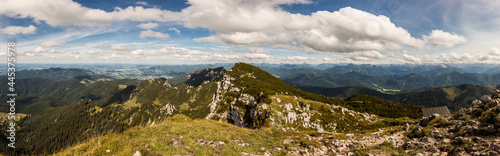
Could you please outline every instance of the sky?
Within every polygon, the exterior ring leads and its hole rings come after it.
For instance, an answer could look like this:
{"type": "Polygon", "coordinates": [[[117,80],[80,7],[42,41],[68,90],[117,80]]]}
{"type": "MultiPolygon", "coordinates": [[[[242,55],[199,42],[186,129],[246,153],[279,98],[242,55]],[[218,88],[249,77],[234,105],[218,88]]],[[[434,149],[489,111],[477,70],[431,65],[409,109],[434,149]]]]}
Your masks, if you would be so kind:
{"type": "Polygon", "coordinates": [[[372,64],[471,63],[500,64],[500,1],[496,0],[338,0],[163,0],[140,1],[120,0],[22,0],[0,0],[0,62],[7,62],[7,42],[16,41],[17,63],[128,63],[151,64],[195,64],[245,62],[254,63],[295,63],[299,64],[340,63],[372,64]]]}

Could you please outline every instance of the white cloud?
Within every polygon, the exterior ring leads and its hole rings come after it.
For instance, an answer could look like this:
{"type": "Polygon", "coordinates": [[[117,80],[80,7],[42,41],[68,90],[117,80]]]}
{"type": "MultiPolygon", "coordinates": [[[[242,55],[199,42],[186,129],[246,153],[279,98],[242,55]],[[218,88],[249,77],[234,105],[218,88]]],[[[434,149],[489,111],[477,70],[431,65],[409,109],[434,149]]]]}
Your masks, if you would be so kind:
{"type": "Polygon", "coordinates": [[[401,55],[404,59],[404,60],[412,62],[422,62],[422,58],[416,56],[412,56],[407,54],[403,54],[401,55]]]}
{"type": "Polygon", "coordinates": [[[386,58],[385,56],[376,51],[364,51],[360,52],[354,52],[350,54],[352,60],[366,61],[376,59],[381,59],[386,58]]]}
{"type": "Polygon", "coordinates": [[[150,21],[160,21],[162,22],[179,20],[181,14],[155,8],[145,8],[141,6],[132,7],[132,6],[123,9],[117,7],[113,12],[107,12],[103,10],[84,7],[84,6],[71,0],[51,0],[47,1],[29,0],[24,0],[22,4],[15,0],[2,0],[2,6],[9,6],[7,7],[0,7],[0,15],[5,15],[14,18],[31,18],[36,22],[44,21],[48,25],[56,27],[83,26],[104,26],[109,24],[114,21],[121,21],[128,20],[141,22],[150,21]]]}
{"type": "MultiPolygon", "coordinates": [[[[144,22],[136,26],[148,30],[141,31],[139,37],[144,39],[149,37],[164,39],[169,38],[168,33],[151,31],[158,27],[159,23],[173,21],[188,28],[204,28],[211,32],[210,36],[198,38],[194,41],[221,43],[230,45],[226,47],[255,46],[268,46],[274,48],[278,47],[311,53],[328,53],[335,58],[320,58],[296,56],[275,57],[263,49],[251,48],[247,51],[232,53],[232,50],[225,50],[232,54],[225,55],[168,46],[157,49],[139,49],[118,45],[99,45],[94,47],[105,51],[90,51],[86,53],[108,59],[117,58],[124,58],[123,53],[145,57],[152,56],[163,56],[167,59],[173,58],[209,61],[213,60],[228,61],[266,61],[270,62],[287,61],[335,62],[340,60],[377,61],[384,63],[388,60],[398,62],[459,62],[468,61],[472,62],[493,61],[500,53],[497,48],[493,47],[487,52],[483,49],[483,54],[472,55],[465,53],[485,47],[476,47],[449,54],[426,56],[428,55],[396,54],[385,54],[389,51],[419,50],[429,48],[425,45],[431,44],[437,47],[452,47],[458,44],[475,41],[473,33],[467,33],[467,39],[463,36],[439,30],[434,30],[428,35],[423,35],[421,39],[414,38],[408,31],[395,25],[388,17],[381,15],[376,15],[350,7],[342,8],[337,11],[319,11],[309,14],[291,13],[282,9],[280,5],[297,4],[307,4],[312,2],[305,0],[256,0],[252,1],[238,0],[215,0],[211,1],[201,0],[188,0],[189,7],[177,12],[159,9],[158,7],[146,8],[139,6],[120,8],[116,8],[112,11],[88,8],[70,0],[51,0],[42,2],[34,0],[28,0],[22,3],[11,0],[5,0],[3,5],[8,7],[0,7],[0,16],[6,16],[14,18],[29,18],[37,22],[44,22],[50,26],[71,29],[77,26],[105,26],[113,22],[127,21],[144,22]],[[336,55],[338,53],[351,53],[336,55]]],[[[44,52],[61,52],[65,51],[46,50],[45,47],[57,47],[63,45],[53,41],[64,41],[59,38],[51,38],[26,55],[33,55],[44,52]]],[[[11,26],[0,30],[2,33],[23,34],[34,33],[37,28],[32,25],[28,27],[21,27],[11,26]],[[4,31],[8,28],[16,31],[4,31]]],[[[492,37],[486,40],[489,44],[473,44],[487,47],[496,46],[497,43],[492,32],[488,32],[492,37]]],[[[167,30],[180,35],[180,31],[174,27],[167,30]]],[[[136,5],[150,6],[147,2],[139,1],[136,5]]],[[[117,31],[110,29],[99,31],[99,33],[117,31]]],[[[95,34],[95,33],[79,35],[83,37],[95,34]]],[[[83,52],[90,49],[76,49],[83,52]]],[[[43,41],[38,41],[31,44],[35,45],[43,41]]],[[[71,52],[75,49],[64,49],[71,52]]],[[[214,48],[211,50],[225,51],[214,48]]],[[[60,34],[53,36],[65,36],[60,34]]],[[[478,34],[483,38],[484,34],[478,34]]]]}
{"type": "Polygon", "coordinates": [[[141,49],[135,50],[130,53],[133,55],[145,55],[149,56],[156,55],[198,55],[211,55],[212,53],[205,52],[196,50],[192,50],[184,48],[174,47],[166,45],[166,46],[163,47],[159,49],[141,49]]]}
{"type": "Polygon", "coordinates": [[[46,49],[42,47],[37,47],[36,49],[31,52],[36,53],[41,53],[46,52],[46,49]]]}
{"type": "Polygon", "coordinates": [[[440,55],[440,59],[444,62],[470,62],[474,60],[476,58],[467,53],[460,53],[450,52],[452,53],[448,53],[442,54],[440,55]]]}
{"type": "Polygon", "coordinates": [[[73,59],[78,60],[82,58],[81,56],[77,54],[75,55],[71,54],[70,56],[69,54],[69,58],[73,59]]]}
{"type": "Polygon", "coordinates": [[[104,55],[109,54],[102,51],[87,51],[87,54],[101,56],[99,55],[104,55]]]}
{"type": "Polygon", "coordinates": [[[20,34],[32,34],[38,29],[35,26],[31,25],[27,27],[17,26],[9,26],[2,29],[0,29],[0,33],[1,32],[5,34],[13,35],[20,34]]]}
{"type": "Polygon", "coordinates": [[[56,54],[60,54],[67,53],[63,50],[57,50],[53,49],[51,50],[46,52],[56,54]]]}
{"type": "Polygon", "coordinates": [[[158,27],[158,24],[156,23],[151,22],[147,23],[142,23],[136,26],[141,28],[144,29],[153,29],[158,27]]]}
{"type": "Polygon", "coordinates": [[[151,30],[147,30],[145,31],[141,31],[139,37],[142,38],[149,38],[147,37],[155,38],[166,39],[170,37],[168,36],[170,35],[159,32],[156,32],[151,30]]]}
{"type": "Polygon", "coordinates": [[[144,22],[155,21],[160,22],[177,21],[181,20],[182,15],[178,12],[174,12],[166,10],[162,10],[157,8],[144,8],[140,6],[136,7],[128,7],[124,9],[120,8],[115,8],[115,11],[109,13],[113,18],[113,20],[118,21],[123,21],[128,20],[140,22],[144,22]]]}
{"type": "Polygon", "coordinates": [[[148,6],[149,4],[147,2],[143,1],[137,1],[136,4],[139,5],[148,6]]]}
{"type": "Polygon", "coordinates": [[[42,56],[41,55],[37,53],[28,52],[24,52],[26,53],[23,53],[23,57],[24,56],[27,58],[34,58],[42,56]]]}
{"type": "MultiPolygon", "coordinates": [[[[333,12],[325,11],[318,11],[308,15],[286,12],[279,5],[300,4],[307,4],[312,2],[307,0],[260,0],[254,1],[236,0],[232,1],[222,0],[207,1],[201,0],[190,0],[186,3],[191,5],[179,12],[175,12],[153,8],[145,8],[141,6],[118,8],[111,12],[107,12],[103,10],[88,8],[70,0],[50,1],[44,3],[34,0],[27,0],[31,2],[20,3],[12,0],[7,0],[5,8],[0,9],[0,13],[15,18],[32,18],[36,21],[43,21],[52,26],[66,27],[71,26],[103,26],[115,21],[160,22],[176,21],[189,28],[205,28],[215,33],[213,35],[196,39],[194,41],[224,43],[239,46],[257,46],[266,45],[291,49],[314,53],[370,51],[397,50],[407,47],[421,49],[425,47],[424,41],[412,37],[406,30],[393,24],[390,19],[382,15],[377,16],[367,12],[348,7],[333,12]]],[[[168,38],[166,34],[150,31],[142,31],[140,37],[168,38]]],[[[144,25],[144,29],[156,27],[155,23],[148,26],[144,25]]],[[[176,29],[169,29],[177,33],[176,29]]],[[[140,2],[136,4],[144,4],[140,2]]]]}
{"type": "Polygon", "coordinates": [[[230,48],[210,48],[210,50],[217,51],[221,52],[234,53],[234,50],[230,48]]]}
{"type": "Polygon", "coordinates": [[[175,28],[170,28],[167,30],[172,31],[173,31],[178,35],[180,35],[181,32],[179,32],[181,31],[175,28]]]}
{"type": "Polygon", "coordinates": [[[117,45],[104,44],[102,45],[96,45],[92,47],[95,48],[107,50],[111,50],[117,52],[123,52],[135,50],[135,48],[125,46],[117,45]]]}
{"type": "Polygon", "coordinates": [[[439,47],[452,47],[456,45],[457,44],[461,44],[466,42],[467,41],[465,37],[460,35],[453,34],[439,30],[433,30],[429,36],[423,35],[423,38],[426,43],[432,44],[439,47]]]}
{"type": "Polygon", "coordinates": [[[500,56],[500,52],[498,48],[494,47],[491,47],[489,51],[489,54],[493,55],[500,56]]]}
{"type": "Polygon", "coordinates": [[[61,47],[62,45],[63,44],[53,41],[47,41],[39,44],[41,45],[39,46],[46,47],[61,47]]]}
{"type": "Polygon", "coordinates": [[[390,19],[382,15],[378,16],[363,11],[348,7],[333,12],[325,11],[321,11],[315,12],[310,15],[295,14],[284,11],[277,4],[281,4],[298,3],[302,1],[244,1],[240,0],[234,1],[228,1],[218,0],[209,2],[205,2],[197,0],[192,0],[188,2],[191,6],[181,11],[186,15],[185,27],[192,28],[203,27],[215,32],[215,34],[207,37],[195,39],[195,41],[204,42],[211,42],[228,44],[240,46],[260,46],[265,45],[283,47],[308,52],[337,52],[376,51],[402,49],[404,45],[418,49],[422,49],[426,46],[423,41],[412,37],[406,30],[393,24],[390,19]]]}

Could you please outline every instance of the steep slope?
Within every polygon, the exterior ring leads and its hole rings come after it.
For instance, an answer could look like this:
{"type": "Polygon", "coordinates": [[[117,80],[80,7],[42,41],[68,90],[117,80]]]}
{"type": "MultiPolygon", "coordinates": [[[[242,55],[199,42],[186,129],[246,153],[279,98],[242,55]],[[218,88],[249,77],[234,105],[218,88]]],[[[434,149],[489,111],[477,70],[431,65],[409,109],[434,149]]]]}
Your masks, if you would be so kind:
{"type": "Polygon", "coordinates": [[[412,73],[404,75],[384,75],[380,76],[366,75],[357,72],[341,73],[317,72],[306,72],[279,77],[283,80],[291,84],[301,84],[313,86],[333,88],[344,87],[351,87],[355,86],[368,88],[382,91],[387,90],[399,91],[406,90],[417,90],[424,87],[433,87],[455,86],[467,83],[474,85],[495,85],[500,84],[500,79],[497,78],[500,74],[492,75],[488,74],[468,73],[462,73],[454,71],[450,72],[438,72],[430,74],[420,74],[412,73]]]}
{"type": "MultiPolygon", "coordinates": [[[[372,115],[373,114],[380,115],[379,110],[366,109],[369,103],[355,106],[341,99],[331,98],[299,90],[289,85],[268,73],[254,66],[243,63],[237,63],[223,78],[219,83],[219,88],[214,102],[211,103],[211,112],[207,118],[222,121],[227,121],[235,125],[250,128],[258,128],[264,126],[276,126],[288,129],[293,129],[335,132],[338,128],[342,131],[351,131],[357,129],[363,129],[374,128],[374,122],[379,118],[372,115]]],[[[419,107],[409,108],[412,113],[418,114],[419,107]]],[[[386,111],[391,111],[392,107],[387,107],[386,111]]]]}
{"type": "MultiPolygon", "coordinates": [[[[27,78],[25,79],[16,79],[16,93],[20,96],[16,99],[23,100],[48,99],[52,99],[65,102],[67,104],[85,98],[93,99],[99,106],[107,105],[117,100],[117,95],[130,94],[130,88],[126,88],[131,86],[135,87],[134,81],[129,80],[117,82],[107,82],[97,81],[91,84],[86,85],[73,79],[61,81],[56,81],[39,78],[27,78]]],[[[0,99],[5,100],[7,97],[7,90],[0,90],[0,99]]],[[[8,79],[0,76],[0,82],[4,82],[7,83],[8,79]]],[[[23,107],[30,104],[30,102],[19,104],[19,107],[23,107]]],[[[7,109],[3,106],[0,106],[0,109],[7,109]]]]}
{"type": "Polygon", "coordinates": [[[495,90],[500,89],[500,85],[480,86],[478,85],[464,84],[456,86],[450,86],[427,89],[420,91],[412,91],[395,94],[386,94],[372,89],[361,87],[343,87],[335,88],[319,87],[300,84],[295,84],[294,86],[302,90],[314,93],[332,97],[347,98],[356,94],[362,94],[380,98],[394,102],[414,105],[428,107],[447,106],[452,111],[457,111],[461,108],[467,108],[472,101],[483,95],[494,93],[495,90]]]}
{"type": "Polygon", "coordinates": [[[500,86],[481,86],[466,84],[455,86],[451,86],[436,88],[419,92],[412,92],[393,95],[386,97],[386,99],[393,101],[415,105],[425,106],[426,107],[447,106],[453,111],[457,111],[461,108],[467,108],[473,100],[483,95],[488,94],[492,94],[500,86]]]}
{"type": "Polygon", "coordinates": [[[23,70],[16,73],[16,78],[22,79],[23,78],[34,78],[34,77],[52,80],[57,81],[72,79],[76,80],[81,81],[85,79],[92,80],[96,80],[100,79],[104,80],[106,79],[110,79],[109,77],[98,75],[89,70],[85,69],[71,68],[67,69],[63,68],[50,68],[49,69],[45,69],[23,70]]]}
{"type": "Polygon", "coordinates": [[[356,87],[358,86],[350,87],[346,87],[330,88],[324,87],[312,86],[301,84],[291,84],[295,87],[301,90],[317,94],[326,95],[324,96],[343,98],[347,98],[350,96],[357,94],[361,94],[373,96],[386,99],[384,98],[389,94],[385,94],[373,89],[362,87],[356,87]]]}
{"type": "Polygon", "coordinates": [[[212,82],[217,81],[225,74],[226,70],[222,67],[218,67],[213,69],[207,68],[203,70],[196,71],[193,73],[187,76],[188,78],[185,83],[185,84],[196,87],[200,86],[200,85],[206,81],[208,81],[212,82]]]}

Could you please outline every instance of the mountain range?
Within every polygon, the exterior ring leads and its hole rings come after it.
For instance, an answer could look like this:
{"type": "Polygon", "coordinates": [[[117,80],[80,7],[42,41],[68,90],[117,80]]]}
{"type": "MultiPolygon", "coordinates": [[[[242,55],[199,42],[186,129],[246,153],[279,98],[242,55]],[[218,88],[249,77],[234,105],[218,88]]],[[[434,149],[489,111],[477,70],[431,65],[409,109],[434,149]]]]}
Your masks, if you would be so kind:
{"type": "MultiPolygon", "coordinates": [[[[228,71],[223,68],[209,68],[194,72],[186,76],[182,85],[173,87],[166,78],[153,78],[139,82],[131,80],[103,80],[98,76],[96,81],[92,76],[86,81],[78,81],[82,74],[66,80],[37,78],[28,78],[18,79],[19,99],[23,104],[16,107],[19,113],[28,115],[19,121],[20,134],[15,151],[4,151],[4,154],[50,154],[95,137],[115,133],[120,133],[136,126],[149,126],[157,124],[177,114],[181,114],[193,119],[210,119],[252,129],[258,129],[267,127],[287,130],[329,132],[344,132],[375,129],[394,124],[392,118],[399,118],[404,117],[417,118],[421,117],[420,107],[396,103],[373,97],[363,96],[356,96],[349,99],[337,99],[298,90],[272,75],[252,65],[242,63],[238,63],[228,71]],[[396,109],[405,111],[394,113],[396,109]]],[[[75,69],[59,70],[50,70],[64,75],[75,69]]],[[[89,75],[95,74],[84,72],[89,75]]]]}
{"type": "MultiPolygon", "coordinates": [[[[447,106],[453,110],[468,107],[476,98],[488,93],[494,93],[499,86],[480,86],[467,84],[402,92],[397,94],[389,94],[365,87],[348,87],[334,88],[313,86],[301,83],[292,83],[278,74],[270,74],[257,66],[244,63],[236,63],[228,70],[222,67],[198,70],[188,74],[182,74],[172,78],[151,78],[140,81],[125,79],[118,79],[93,73],[89,70],[57,68],[53,69],[22,71],[21,77],[16,80],[19,104],[15,109],[22,117],[18,122],[19,135],[15,150],[1,148],[0,153],[10,155],[41,155],[56,154],[80,155],[89,151],[104,154],[133,154],[133,152],[153,155],[164,154],[187,154],[192,153],[221,154],[226,153],[224,148],[235,150],[241,148],[233,138],[246,135],[267,135],[264,140],[240,139],[246,142],[252,142],[252,146],[242,148],[247,152],[265,154],[292,154],[296,152],[332,151],[339,148],[331,148],[330,142],[354,149],[366,149],[362,147],[353,147],[359,145],[366,145],[358,138],[355,143],[343,144],[337,140],[356,135],[379,132],[386,136],[391,135],[406,123],[414,122],[422,117],[421,106],[447,106]],[[100,138],[112,139],[116,135],[126,138],[143,139],[142,132],[173,139],[173,142],[164,140],[153,144],[139,145],[129,142],[125,143],[135,150],[119,151],[117,137],[113,143],[104,140],[106,147],[102,147],[93,139],[100,138]],[[168,126],[168,124],[201,128],[217,131],[229,132],[233,129],[239,135],[222,136],[216,144],[207,141],[206,133],[195,129],[187,131],[168,126]],[[160,134],[152,127],[159,126],[169,133],[160,134]],[[265,144],[261,141],[277,139],[282,143],[265,144]],[[187,135],[191,132],[201,135],[182,139],[182,135],[187,135]],[[162,151],[166,146],[173,147],[172,151],[162,151]],[[258,145],[270,149],[264,150],[254,147],[258,145]],[[210,150],[207,144],[212,147],[220,147],[220,149],[210,150]],[[202,127],[191,123],[208,124],[202,127]],[[329,135],[327,140],[322,140],[324,135],[329,135]],[[285,150],[277,150],[284,146],[289,148],[285,150]],[[322,146],[329,147],[325,151],[322,146]],[[231,128],[233,126],[244,128],[231,128]],[[255,129],[250,131],[244,129],[255,129]],[[80,145],[89,146],[85,148],[80,145]]],[[[317,68],[319,75],[326,73],[343,76],[336,78],[341,82],[356,84],[354,78],[349,81],[348,76],[362,80],[367,80],[390,76],[369,76],[358,73],[368,70],[342,71],[325,71],[317,68]]],[[[302,72],[308,68],[299,68],[295,66],[281,65],[273,67],[262,67],[269,70],[287,69],[291,72],[302,72]]],[[[303,74],[295,79],[315,79],[316,75],[303,74]]],[[[8,143],[6,132],[1,132],[2,143],[8,143]]],[[[6,100],[6,92],[0,92],[0,98],[6,100]]],[[[372,141],[387,138],[364,138],[372,141]]],[[[6,112],[9,108],[3,105],[0,109],[6,112]]],[[[459,72],[451,72],[440,76],[452,75],[459,72]]],[[[7,122],[2,122],[2,128],[8,127],[7,122]]],[[[0,77],[0,83],[8,80],[4,77],[0,77]]],[[[372,144],[382,145],[376,141],[372,144]]]]}

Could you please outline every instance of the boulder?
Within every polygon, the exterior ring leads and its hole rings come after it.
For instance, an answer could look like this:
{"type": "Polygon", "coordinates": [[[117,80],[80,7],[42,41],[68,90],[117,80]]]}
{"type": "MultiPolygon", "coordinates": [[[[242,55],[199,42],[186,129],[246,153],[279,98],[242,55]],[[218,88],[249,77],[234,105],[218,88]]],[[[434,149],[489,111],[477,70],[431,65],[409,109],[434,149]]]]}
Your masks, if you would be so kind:
{"type": "Polygon", "coordinates": [[[139,152],[141,151],[137,151],[132,155],[135,156],[141,156],[143,155],[139,152]]]}
{"type": "Polygon", "coordinates": [[[230,123],[236,126],[243,127],[244,127],[244,124],[241,118],[241,116],[237,109],[235,107],[231,106],[230,106],[230,111],[227,116],[228,123],[230,123]]]}
{"type": "Polygon", "coordinates": [[[489,95],[485,95],[480,98],[480,99],[482,103],[485,103],[491,100],[491,96],[489,95]]]}
{"type": "Polygon", "coordinates": [[[427,126],[430,121],[430,119],[426,117],[424,117],[420,120],[419,125],[422,126],[427,126]]]}
{"type": "Polygon", "coordinates": [[[487,131],[490,133],[495,133],[495,128],[493,124],[489,124],[488,126],[483,129],[487,131]]]}

